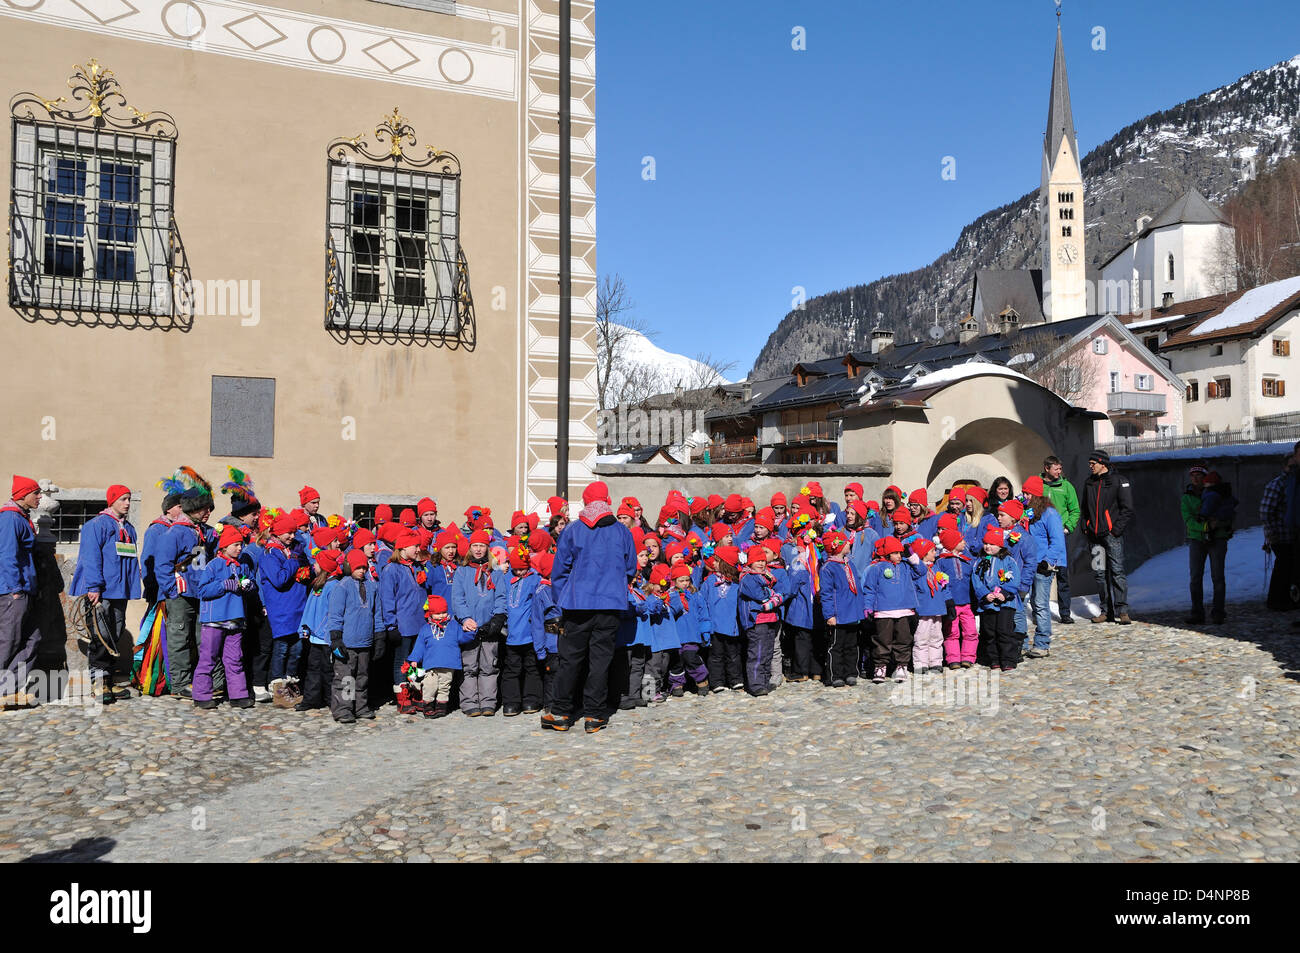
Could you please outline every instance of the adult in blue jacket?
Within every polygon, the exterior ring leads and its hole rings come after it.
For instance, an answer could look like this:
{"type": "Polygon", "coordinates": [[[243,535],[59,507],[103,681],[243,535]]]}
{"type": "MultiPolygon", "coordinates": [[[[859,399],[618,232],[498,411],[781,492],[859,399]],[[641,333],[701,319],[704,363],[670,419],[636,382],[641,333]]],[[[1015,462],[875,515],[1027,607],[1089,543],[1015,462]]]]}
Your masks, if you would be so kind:
{"type": "Polygon", "coordinates": [[[108,623],[109,646],[104,645],[99,638],[92,639],[87,648],[88,667],[93,682],[103,682],[104,697],[129,697],[129,692],[113,693],[111,685],[115,659],[110,647],[117,651],[117,658],[128,657],[125,619],[128,600],[139,598],[141,593],[136,530],[126,518],[131,502],[130,489],[121,485],[109,486],[106,496],[107,508],[83,525],[80,536],[78,558],[69,592],[74,597],[85,595],[99,617],[108,623]]]}
{"type": "Polygon", "coordinates": [[[31,704],[35,700],[26,694],[27,677],[40,640],[35,611],[28,611],[36,592],[36,577],[33,553],[35,528],[30,515],[39,503],[41,492],[36,480],[14,475],[10,502],[0,508],[0,697],[21,705],[31,704]]]}
{"type": "Polygon", "coordinates": [[[631,532],[616,519],[606,484],[596,480],[583,490],[583,508],[577,520],[568,525],[558,542],[552,574],[556,602],[564,614],[564,634],[559,638],[560,662],[552,711],[541,718],[542,727],[567,731],[584,666],[587,670],[583,694],[586,732],[600,731],[607,725],[608,678],[621,616],[627,611],[628,587],[637,570],[636,551],[631,532]]]}
{"type": "Polygon", "coordinates": [[[1030,533],[1034,541],[1038,560],[1032,571],[1031,607],[1035,630],[1032,647],[1027,644],[1024,647],[1028,658],[1048,657],[1052,632],[1050,602],[1051,584],[1057,570],[1067,565],[1067,551],[1063,521],[1051,502],[1043,495],[1027,496],[1029,507],[1033,513],[1029,526],[1030,533]]]}

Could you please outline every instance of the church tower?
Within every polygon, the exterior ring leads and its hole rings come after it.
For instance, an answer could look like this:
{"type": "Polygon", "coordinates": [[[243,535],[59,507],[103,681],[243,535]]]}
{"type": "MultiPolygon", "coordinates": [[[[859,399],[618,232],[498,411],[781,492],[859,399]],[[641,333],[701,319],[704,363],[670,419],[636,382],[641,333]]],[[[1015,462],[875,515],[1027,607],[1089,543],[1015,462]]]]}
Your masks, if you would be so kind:
{"type": "Polygon", "coordinates": [[[1049,321],[1084,316],[1088,311],[1086,276],[1084,197],[1080,155],[1072,115],[1058,7],[1058,28],[1043,155],[1040,200],[1044,316],[1049,321]]]}

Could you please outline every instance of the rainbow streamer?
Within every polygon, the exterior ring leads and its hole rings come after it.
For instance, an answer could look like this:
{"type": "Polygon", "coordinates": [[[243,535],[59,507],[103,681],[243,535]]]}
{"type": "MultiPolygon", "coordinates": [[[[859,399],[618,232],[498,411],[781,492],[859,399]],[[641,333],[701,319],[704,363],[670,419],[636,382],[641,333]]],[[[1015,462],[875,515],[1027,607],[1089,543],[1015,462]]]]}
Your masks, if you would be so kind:
{"type": "Polygon", "coordinates": [[[132,682],[144,695],[157,696],[168,693],[167,674],[166,603],[159,601],[150,608],[143,618],[134,646],[132,682]]]}

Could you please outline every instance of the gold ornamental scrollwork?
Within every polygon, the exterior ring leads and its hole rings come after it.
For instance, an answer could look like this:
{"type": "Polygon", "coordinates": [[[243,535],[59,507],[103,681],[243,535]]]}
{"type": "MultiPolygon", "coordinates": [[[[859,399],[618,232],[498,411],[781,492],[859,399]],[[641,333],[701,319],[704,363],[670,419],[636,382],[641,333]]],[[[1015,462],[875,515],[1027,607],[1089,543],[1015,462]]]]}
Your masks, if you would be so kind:
{"type": "Polygon", "coordinates": [[[36,122],[47,121],[127,132],[164,139],[175,140],[177,133],[175,121],[169,114],[161,111],[143,111],[129,103],[114,72],[93,59],[76,67],[66,83],[71,94],[50,100],[33,93],[19,93],[10,100],[11,117],[36,122]]]}
{"type": "Polygon", "coordinates": [[[442,175],[459,176],[461,170],[459,158],[453,153],[430,146],[424,147],[422,155],[414,127],[395,105],[391,114],[383,117],[373,130],[374,147],[364,133],[336,139],[329,144],[327,152],[332,160],[345,163],[361,160],[431,171],[442,175]]]}

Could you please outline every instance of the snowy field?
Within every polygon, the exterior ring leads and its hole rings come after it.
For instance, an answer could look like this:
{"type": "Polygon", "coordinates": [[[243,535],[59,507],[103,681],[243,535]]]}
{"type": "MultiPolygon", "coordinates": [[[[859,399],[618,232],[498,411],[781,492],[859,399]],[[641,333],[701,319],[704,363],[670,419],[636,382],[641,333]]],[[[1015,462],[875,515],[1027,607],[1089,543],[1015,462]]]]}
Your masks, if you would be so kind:
{"type": "MultiPolygon", "coordinates": [[[[1154,556],[1128,576],[1128,594],[1131,614],[1136,615],[1145,612],[1190,610],[1188,567],[1188,548],[1184,546],[1154,556]]],[[[1272,568],[1272,556],[1263,552],[1264,535],[1262,526],[1254,526],[1239,531],[1229,540],[1226,564],[1226,602],[1231,603],[1253,602],[1262,603],[1266,597],[1268,576],[1272,568]]],[[[1204,575],[1204,590],[1207,612],[1213,592],[1207,559],[1204,575]]],[[[1092,604],[1086,613],[1077,609],[1078,614],[1092,616],[1098,614],[1095,597],[1087,597],[1092,604]]],[[[1075,599],[1076,605],[1084,600],[1075,599]]]]}

